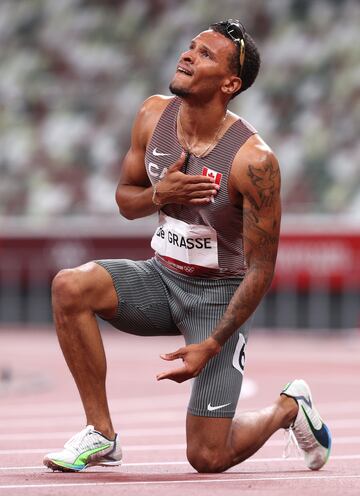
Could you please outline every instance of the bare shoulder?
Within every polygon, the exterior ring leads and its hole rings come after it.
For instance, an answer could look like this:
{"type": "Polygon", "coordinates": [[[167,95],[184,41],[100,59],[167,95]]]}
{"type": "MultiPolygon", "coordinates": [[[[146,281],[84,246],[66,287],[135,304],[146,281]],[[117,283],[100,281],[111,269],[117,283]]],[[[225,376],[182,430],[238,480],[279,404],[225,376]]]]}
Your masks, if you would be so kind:
{"type": "Polygon", "coordinates": [[[262,166],[262,165],[270,162],[276,164],[277,168],[279,165],[275,154],[271,148],[258,134],[254,134],[253,136],[249,138],[245,144],[241,147],[235,158],[236,163],[238,167],[246,167],[250,163],[256,166],[262,166]]]}
{"type": "Polygon", "coordinates": [[[175,97],[171,96],[161,95],[157,94],[149,97],[144,101],[140,110],[140,111],[144,113],[149,112],[153,113],[154,112],[162,112],[166,107],[175,97]]]}
{"type": "Polygon", "coordinates": [[[231,173],[232,183],[238,192],[242,193],[258,180],[262,178],[277,182],[280,181],[279,163],[275,154],[269,146],[258,134],[253,134],[240,149],[236,155],[233,164],[231,173]]]}
{"type": "Polygon", "coordinates": [[[174,99],[174,97],[161,95],[152,95],[143,102],[140,108],[135,121],[136,132],[141,136],[143,144],[146,145],[152,134],[152,133],[158,122],[162,113],[170,102],[174,99]]]}
{"type": "Polygon", "coordinates": [[[153,95],[146,99],[141,106],[139,111],[138,118],[139,118],[147,123],[148,121],[154,124],[160,117],[162,113],[170,102],[174,99],[174,97],[161,95],[153,95]]]}

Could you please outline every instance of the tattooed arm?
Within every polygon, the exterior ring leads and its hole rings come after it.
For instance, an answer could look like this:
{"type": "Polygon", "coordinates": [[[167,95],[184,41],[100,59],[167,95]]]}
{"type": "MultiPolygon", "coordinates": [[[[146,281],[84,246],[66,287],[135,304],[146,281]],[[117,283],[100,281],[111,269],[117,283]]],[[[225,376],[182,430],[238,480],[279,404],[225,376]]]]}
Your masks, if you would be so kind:
{"type": "Polygon", "coordinates": [[[213,332],[212,337],[221,347],[235,330],[249,318],[258,305],[271,284],[275,266],[278,245],[281,213],[280,194],[280,174],[277,159],[269,149],[259,146],[254,151],[243,163],[238,165],[238,172],[235,176],[235,184],[238,192],[243,196],[243,236],[245,256],[248,268],[245,278],[235,293],[223,317],[213,332]]]}
{"type": "Polygon", "coordinates": [[[233,296],[224,315],[209,338],[199,343],[183,347],[172,353],[161,355],[164,360],[170,361],[181,358],[183,362],[182,366],[157,375],[158,380],[167,379],[182,382],[199,374],[209,360],[220,351],[227,339],[251,316],[269,287],[272,280],[276,259],[281,215],[280,196],[280,176],[278,163],[276,157],[266,145],[258,136],[254,136],[241,149],[235,159],[232,169],[229,185],[229,194],[243,210],[243,236],[245,255],[248,267],[246,276],[233,296]]]}

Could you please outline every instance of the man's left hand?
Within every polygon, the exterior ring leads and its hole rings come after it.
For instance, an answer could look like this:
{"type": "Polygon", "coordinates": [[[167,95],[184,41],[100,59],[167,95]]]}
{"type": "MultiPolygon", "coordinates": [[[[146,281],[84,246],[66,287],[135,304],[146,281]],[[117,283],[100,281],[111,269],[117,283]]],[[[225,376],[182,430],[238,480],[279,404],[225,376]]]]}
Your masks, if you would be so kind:
{"type": "Polygon", "coordinates": [[[168,379],[181,383],[191,378],[198,376],[209,360],[221,350],[221,347],[216,340],[210,337],[198,344],[193,344],[183,347],[172,353],[160,355],[163,360],[170,361],[181,358],[183,362],[183,366],[157,375],[157,380],[168,379]]]}

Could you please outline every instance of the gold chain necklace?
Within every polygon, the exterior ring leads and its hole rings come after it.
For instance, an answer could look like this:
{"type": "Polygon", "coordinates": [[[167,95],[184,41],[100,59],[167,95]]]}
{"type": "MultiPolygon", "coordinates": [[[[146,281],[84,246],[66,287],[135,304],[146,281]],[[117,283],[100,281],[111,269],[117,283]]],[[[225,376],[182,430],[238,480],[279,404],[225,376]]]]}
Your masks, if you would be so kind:
{"type": "Polygon", "coordinates": [[[191,153],[198,158],[200,158],[206,155],[210,148],[215,144],[217,140],[221,130],[224,124],[227,114],[226,112],[217,130],[214,138],[206,148],[205,150],[200,153],[201,154],[195,155],[192,151],[190,146],[188,143],[185,138],[183,129],[181,124],[180,113],[180,109],[177,116],[177,122],[180,133],[181,131],[181,136],[182,140],[186,146],[189,153],[191,153]]]}

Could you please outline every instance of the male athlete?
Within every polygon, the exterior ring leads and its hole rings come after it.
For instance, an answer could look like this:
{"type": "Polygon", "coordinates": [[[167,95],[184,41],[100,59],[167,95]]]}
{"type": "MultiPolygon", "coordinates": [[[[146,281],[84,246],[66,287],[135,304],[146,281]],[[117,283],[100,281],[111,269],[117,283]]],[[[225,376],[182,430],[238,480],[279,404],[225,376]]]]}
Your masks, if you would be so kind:
{"type": "Polygon", "coordinates": [[[220,472],[246,459],[256,452],[274,432],[281,428],[290,429],[303,452],[307,466],[314,470],[320,469],[329,457],[331,436],[313,405],[309,388],[302,379],[290,382],[271,406],[255,412],[242,413],[233,419],[243,378],[245,349],[251,316],[269,287],[274,271],[280,227],[280,175],[276,157],[252,126],[226,109],[230,100],[251,86],[259,72],[260,60],[256,45],[239,21],[229,20],[212,25],[192,40],[188,50],[181,55],[170,88],[174,97],[154,96],[145,101],[134,122],[131,146],[124,160],[116,198],[121,214],[130,220],[159,212],[159,226],[151,241],[156,255],[148,261],[101,260],[58,273],[53,282],[53,300],[54,316],[60,345],[78,388],[86,414],[87,426],[67,442],[63,450],[46,456],[43,463],[53,470],[78,471],[92,465],[121,465],[122,452],[110,418],[105,388],[106,362],[102,341],[95,314],[123,331],[140,335],[183,334],[187,346],[162,356],[164,360],[182,359],[182,365],[157,376],[158,380],[169,379],[180,383],[194,377],[186,424],[188,461],[198,472],[220,472]]]}

